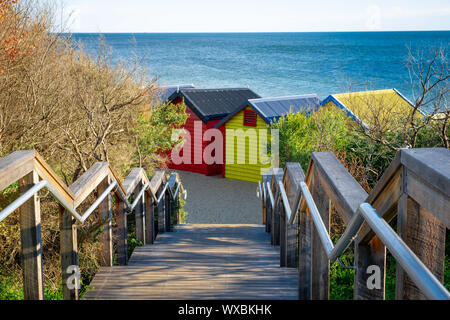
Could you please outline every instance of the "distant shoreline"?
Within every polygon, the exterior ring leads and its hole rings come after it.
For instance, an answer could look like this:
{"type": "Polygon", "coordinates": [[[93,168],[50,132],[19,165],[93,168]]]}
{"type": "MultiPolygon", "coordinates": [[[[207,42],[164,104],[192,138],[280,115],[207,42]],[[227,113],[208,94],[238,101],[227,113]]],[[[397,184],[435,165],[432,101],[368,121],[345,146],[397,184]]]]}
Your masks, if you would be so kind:
{"type": "Polygon", "coordinates": [[[401,33],[414,33],[445,32],[450,32],[450,30],[385,30],[381,31],[299,31],[273,32],[269,31],[259,32],[71,32],[55,33],[60,34],[109,34],[307,34],[311,33],[318,34],[322,33],[326,34],[335,33],[339,34],[344,33],[401,33]]]}

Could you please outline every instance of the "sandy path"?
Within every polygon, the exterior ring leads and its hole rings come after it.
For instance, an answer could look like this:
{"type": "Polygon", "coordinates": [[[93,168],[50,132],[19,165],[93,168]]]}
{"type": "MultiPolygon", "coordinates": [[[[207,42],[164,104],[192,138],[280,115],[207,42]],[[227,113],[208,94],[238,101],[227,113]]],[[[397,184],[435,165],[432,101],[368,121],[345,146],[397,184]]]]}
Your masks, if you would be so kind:
{"type": "Polygon", "coordinates": [[[219,176],[208,177],[200,174],[183,171],[178,171],[181,177],[182,182],[188,193],[188,197],[185,208],[188,213],[187,223],[196,224],[261,224],[261,202],[256,196],[257,183],[224,179],[219,176]]]}

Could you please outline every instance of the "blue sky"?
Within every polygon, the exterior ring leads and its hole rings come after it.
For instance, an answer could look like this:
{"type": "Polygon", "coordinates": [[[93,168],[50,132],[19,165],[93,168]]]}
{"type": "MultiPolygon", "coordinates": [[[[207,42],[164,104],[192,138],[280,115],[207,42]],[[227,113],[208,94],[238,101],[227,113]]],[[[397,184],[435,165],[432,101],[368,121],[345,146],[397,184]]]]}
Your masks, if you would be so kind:
{"type": "Polygon", "coordinates": [[[291,32],[314,31],[419,30],[450,30],[450,0],[380,0],[376,1],[354,0],[307,0],[171,0],[64,0],[64,16],[70,16],[68,23],[70,31],[75,32],[241,32],[291,32]]]}

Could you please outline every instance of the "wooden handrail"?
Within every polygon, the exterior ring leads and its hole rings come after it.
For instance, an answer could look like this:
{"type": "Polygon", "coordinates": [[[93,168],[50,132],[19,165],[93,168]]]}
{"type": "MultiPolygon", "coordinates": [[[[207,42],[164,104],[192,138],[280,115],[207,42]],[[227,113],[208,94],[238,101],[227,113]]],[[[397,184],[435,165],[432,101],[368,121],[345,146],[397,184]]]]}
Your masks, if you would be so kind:
{"type": "MultiPolygon", "coordinates": [[[[137,240],[151,245],[158,232],[170,231],[170,223],[171,205],[174,200],[172,188],[175,184],[185,192],[180,181],[178,174],[172,174],[169,179],[170,185],[166,185],[166,175],[164,171],[158,171],[150,181],[143,168],[134,168],[122,183],[110,165],[105,162],[96,163],[68,188],[63,182],[35,150],[30,151],[18,151],[0,159],[0,190],[4,189],[13,183],[19,180],[19,189],[22,196],[3,213],[5,217],[11,212],[20,206],[20,212],[24,285],[24,299],[43,299],[42,254],[42,249],[40,223],[40,206],[37,191],[46,186],[65,207],[60,206],[61,232],[61,261],[63,277],[63,293],[65,299],[78,299],[78,292],[77,288],[69,288],[67,284],[68,279],[67,268],[78,264],[77,251],[77,225],[72,215],[83,221],[87,218],[87,214],[82,220],[75,210],[93,191],[97,190],[98,198],[87,212],[91,213],[97,206],[105,227],[100,236],[100,241],[103,248],[100,261],[102,266],[113,266],[112,208],[111,193],[117,194],[115,211],[118,237],[117,252],[119,264],[127,264],[127,208],[132,209],[127,199],[134,196],[136,227],[137,240]],[[164,221],[163,226],[154,227],[154,214],[158,215],[160,221],[164,221]],[[156,194],[163,201],[157,201],[156,194]],[[143,189],[144,185],[149,188],[143,189]]],[[[177,215],[177,224],[180,217],[177,215]]]]}
{"type": "MultiPolygon", "coordinates": [[[[375,187],[368,195],[333,154],[329,152],[313,153],[306,176],[296,178],[297,182],[304,181],[312,194],[325,228],[329,228],[331,203],[346,225],[352,225],[352,231],[346,230],[348,241],[352,237],[351,232],[357,233],[359,226],[363,225],[355,237],[355,268],[354,299],[384,299],[384,283],[386,248],[382,242],[358,213],[361,203],[367,203],[373,206],[378,214],[388,222],[398,215],[398,234],[417,256],[439,280],[443,282],[443,272],[445,245],[445,229],[449,227],[450,217],[450,151],[442,148],[435,149],[421,149],[401,150],[396,156],[375,187]],[[367,267],[376,265],[381,269],[381,290],[372,290],[367,287],[367,267]]],[[[297,222],[297,241],[289,243],[280,239],[280,258],[288,252],[299,252],[299,299],[328,299],[328,285],[329,264],[328,257],[322,245],[314,227],[304,197],[300,204],[300,218],[297,222]],[[295,248],[284,247],[291,245],[295,248]]],[[[397,265],[397,276],[396,299],[423,299],[423,295],[405,274],[401,267],[397,265]]],[[[263,199],[263,212],[272,212],[270,219],[278,219],[272,211],[281,211],[278,220],[283,225],[283,209],[278,202],[273,209],[269,208],[267,199],[263,199]]],[[[300,194],[297,187],[290,183],[283,183],[287,194],[300,194]]],[[[287,164],[284,175],[284,180],[292,180],[293,164],[287,164]]],[[[296,205],[292,195],[289,201],[293,215],[296,205]]],[[[282,234],[278,236],[275,230],[269,230],[277,237],[286,237],[282,234]]],[[[336,248],[345,237],[341,238],[336,248]]],[[[278,223],[271,221],[272,225],[278,223]]]]}

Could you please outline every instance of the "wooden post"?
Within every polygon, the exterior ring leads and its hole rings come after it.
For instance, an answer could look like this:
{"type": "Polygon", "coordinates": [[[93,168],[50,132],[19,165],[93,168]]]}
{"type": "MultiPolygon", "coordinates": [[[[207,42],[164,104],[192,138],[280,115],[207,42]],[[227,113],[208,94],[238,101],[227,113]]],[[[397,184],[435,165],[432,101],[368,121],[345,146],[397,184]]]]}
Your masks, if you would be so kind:
{"type": "MultiPolygon", "coordinates": [[[[41,221],[40,212],[40,203],[39,196],[36,194],[20,207],[20,226],[21,236],[22,258],[23,282],[24,300],[43,300],[44,298],[42,259],[41,221]]],[[[39,177],[34,171],[19,179],[19,190],[20,194],[24,194],[29,189],[39,182],[39,177]]]]}
{"type": "Polygon", "coordinates": [[[298,264],[298,229],[296,224],[291,225],[293,224],[288,223],[286,227],[285,235],[286,241],[286,261],[285,263],[286,267],[291,268],[297,268],[298,264]]]}
{"type": "Polygon", "coordinates": [[[180,194],[178,194],[176,199],[175,202],[176,200],[177,212],[177,219],[176,224],[180,224],[182,223],[181,218],[180,198],[180,194]]]}
{"type": "Polygon", "coordinates": [[[275,207],[275,211],[279,212],[278,213],[279,219],[279,235],[280,255],[280,267],[286,267],[286,252],[287,246],[286,237],[287,219],[282,200],[280,195],[278,203],[275,207]]]}
{"type": "Polygon", "coordinates": [[[159,232],[159,204],[158,206],[154,200],[153,205],[153,222],[154,228],[153,226],[154,234],[153,241],[155,241],[159,232]]]}
{"type": "Polygon", "coordinates": [[[145,207],[145,232],[146,230],[145,239],[145,243],[148,244],[153,244],[154,240],[154,220],[153,216],[154,210],[153,199],[147,192],[144,194],[145,200],[144,199],[145,207]]]}
{"type": "MultiPolygon", "coordinates": [[[[264,198],[264,194],[263,190],[265,189],[265,182],[266,180],[265,175],[262,175],[261,186],[262,187],[260,191],[259,189],[261,199],[262,207],[262,220],[261,220],[263,225],[267,225],[267,219],[266,202],[264,198]]],[[[266,197],[268,196],[266,192],[266,197]]]]}
{"type": "Polygon", "coordinates": [[[281,196],[278,191],[278,181],[282,181],[284,173],[283,169],[278,168],[274,168],[271,182],[271,186],[272,192],[275,198],[275,207],[272,211],[272,215],[271,220],[272,218],[271,235],[271,241],[272,245],[280,245],[280,215],[279,202],[281,202],[281,199],[279,199],[281,196]]]}
{"type": "MultiPolygon", "coordinates": [[[[163,233],[166,231],[166,225],[165,205],[165,195],[163,195],[158,205],[158,232],[163,233]]],[[[164,186],[164,181],[163,179],[163,184],[161,184],[160,188],[157,193],[157,198],[159,198],[162,192],[162,190],[164,186]]]]}
{"type": "MultiPolygon", "coordinates": [[[[99,204],[99,216],[102,221],[106,221],[104,228],[99,238],[101,245],[102,249],[100,253],[100,266],[113,266],[113,254],[112,231],[112,211],[111,196],[110,194],[99,204]]],[[[98,186],[97,191],[99,197],[109,186],[110,182],[110,178],[105,178],[98,186]]]]}
{"type": "Polygon", "coordinates": [[[171,198],[169,192],[171,191],[167,190],[164,197],[165,199],[165,217],[166,225],[165,227],[167,232],[170,232],[171,230],[171,217],[172,209],[171,207],[172,203],[171,198]]]}
{"type": "Polygon", "coordinates": [[[72,215],[60,205],[59,207],[60,225],[60,250],[62,274],[62,287],[64,300],[78,300],[78,290],[76,286],[72,289],[69,288],[68,283],[72,274],[67,271],[70,266],[78,266],[77,239],[77,229],[76,222],[72,215]]]}
{"type": "Polygon", "coordinates": [[[313,223],[311,215],[308,209],[304,212],[301,212],[299,220],[299,256],[298,279],[298,296],[300,300],[311,300],[311,289],[312,267],[312,233],[313,223]]]}
{"type": "Polygon", "coordinates": [[[281,245],[280,244],[280,210],[278,210],[278,206],[275,201],[275,207],[272,211],[272,215],[271,240],[272,245],[277,246],[281,245]]]}
{"type": "Polygon", "coordinates": [[[270,200],[268,195],[266,198],[266,207],[265,205],[266,211],[266,232],[271,232],[272,218],[272,209],[270,200]]]}
{"type": "Polygon", "coordinates": [[[364,243],[357,239],[355,241],[355,265],[356,267],[354,279],[354,300],[385,300],[385,279],[386,257],[386,248],[376,235],[369,243],[364,243]],[[369,288],[368,283],[369,278],[372,274],[369,269],[370,266],[375,266],[379,268],[380,282],[380,288],[369,288]]]}
{"type": "Polygon", "coordinates": [[[119,265],[128,265],[128,258],[127,235],[127,218],[125,208],[125,203],[117,196],[116,203],[116,221],[117,227],[116,225],[117,243],[117,261],[119,265]]]}
{"type": "MultiPolygon", "coordinates": [[[[327,254],[323,246],[316,228],[314,225],[312,236],[312,257],[311,290],[311,300],[329,300],[329,275],[330,265],[327,254]]],[[[325,226],[330,234],[330,215],[331,205],[329,197],[326,194],[320,182],[316,171],[314,169],[313,180],[312,195],[325,226]]]]}
{"type": "MultiPolygon", "coordinates": [[[[408,246],[439,280],[443,283],[444,275],[444,269],[446,226],[435,217],[406,194],[402,194],[398,204],[398,233],[408,246]]],[[[423,294],[412,281],[397,262],[396,273],[396,300],[425,300],[426,298],[423,294]]]]}
{"type": "MultiPolygon", "coordinates": [[[[135,212],[135,224],[136,240],[140,242],[145,243],[145,225],[143,208],[143,204],[142,197],[138,202],[134,210],[135,212]]],[[[133,194],[134,194],[135,199],[137,197],[142,189],[142,183],[139,183],[136,187],[133,194]]]]}

